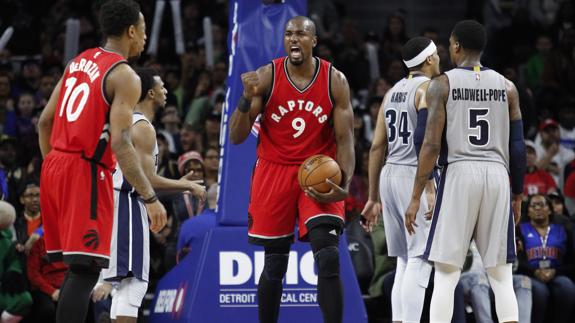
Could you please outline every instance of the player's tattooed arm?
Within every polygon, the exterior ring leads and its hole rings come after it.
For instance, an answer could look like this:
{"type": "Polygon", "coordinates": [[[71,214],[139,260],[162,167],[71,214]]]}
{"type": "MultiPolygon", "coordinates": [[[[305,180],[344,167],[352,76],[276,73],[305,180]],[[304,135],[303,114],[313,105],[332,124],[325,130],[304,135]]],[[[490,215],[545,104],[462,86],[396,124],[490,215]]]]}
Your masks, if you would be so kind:
{"type": "Polygon", "coordinates": [[[436,163],[441,147],[441,143],[442,135],[444,130],[446,114],[445,108],[448,96],[449,86],[448,80],[446,75],[442,75],[433,79],[430,83],[426,96],[428,107],[428,116],[423,144],[421,150],[418,161],[418,166],[413,188],[411,201],[405,216],[405,224],[407,229],[410,234],[414,233],[415,217],[418,210],[421,196],[436,163]]]}
{"type": "Polygon", "coordinates": [[[377,224],[381,211],[381,205],[379,193],[379,177],[381,170],[385,163],[386,153],[388,144],[387,129],[386,121],[384,111],[384,104],[387,100],[388,95],[387,93],[383,100],[378,113],[374,135],[369,155],[368,171],[369,191],[368,200],[361,214],[365,220],[362,223],[366,231],[370,232],[375,224],[377,224]]]}
{"type": "Polygon", "coordinates": [[[446,112],[445,108],[448,96],[449,86],[447,76],[442,75],[431,81],[426,95],[428,106],[428,117],[424,139],[418,162],[418,167],[412,195],[412,199],[420,198],[424,188],[428,181],[435,165],[441,148],[441,142],[445,124],[446,112]]]}
{"type": "Polygon", "coordinates": [[[264,96],[269,95],[273,80],[272,79],[273,75],[271,63],[261,67],[256,71],[248,72],[241,75],[244,90],[237,107],[233,113],[230,120],[230,141],[234,144],[240,144],[247,138],[258,115],[262,112],[264,104],[264,96]]]}
{"type": "Polygon", "coordinates": [[[62,81],[62,77],[56,85],[45,107],[42,112],[38,122],[39,140],[39,144],[42,155],[44,157],[50,152],[51,148],[50,141],[57,102],[59,98],[60,90],[62,81]]]}

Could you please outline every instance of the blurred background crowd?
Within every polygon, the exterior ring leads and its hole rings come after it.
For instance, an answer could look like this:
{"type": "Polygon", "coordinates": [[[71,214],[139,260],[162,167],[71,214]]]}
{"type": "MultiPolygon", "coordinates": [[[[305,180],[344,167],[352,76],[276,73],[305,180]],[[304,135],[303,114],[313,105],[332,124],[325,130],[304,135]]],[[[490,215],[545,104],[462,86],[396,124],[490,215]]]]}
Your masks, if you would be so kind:
{"type": "MultiPolygon", "coordinates": [[[[435,10],[445,8],[451,19],[445,19],[424,1],[368,1],[355,5],[342,0],[308,0],[308,12],[318,26],[318,44],[314,54],[331,62],[347,76],[352,92],[356,162],[350,197],[346,200],[349,248],[372,323],[390,320],[389,300],[395,262],[386,256],[383,223],[371,234],[364,233],[358,223],[359,213],[367,199],[367,162],[376,119],[384,94],[408,72],[401,59],[401,46],[412,36],[421,35],[431,38],[437,45],[443,71],[452,68],[448,51],[449,32],[454,22],[467,18],[477,19],[487,27],[489,40],[483,63],[500,72],[515,83],[519,91],[527,146],[528,171],[525,181],[526,200],[521,224],[517,228],[517,248],[520,256],[516,268],[516,292],[524,318],[537,322],[572,322],[575,315],[567,310],[575,308],[575,258],[572,231],[575,211],[575,2],[567,0],[532,0],[434,1],[435,10]],[[547,229],[546,250],[536,249],[531,242],[540,228],[547,229]],[[544,259],[550,260],[548,268],[538,269],[542,252],[544,259]]],[[[42,161],[38,146],[37,120],[66,63],[67,37],[66,28],[72,17],[79,28],[78,51],[103,44],[96,18],[101,1],[59,0],[0,0],[0,33],[11,26],[15,32],[5,47],[0,49],[0,198],[15,208],[1,206],[0,211],[0,304],[0,311],[16,311],[31,322],[48,322],[53,316],[66,267],[63,263],[47,264],[41,229],[39,178],[42,161]]],[[[151,236],[151,279],[149,292],[153,293],[156,282],[186,254],[191,241],[214,226],[219,162],[220,126],[227,76],[228,3],[224,0],[180,0],[178,11],[167,4],[159,16],[157,1],[140,1],[149,32],[154,22],[160,27],[156,39],[148,35],[149,49],[133,64],[152,67],[160,72],[168,90],[167,106],[156,117],[157,136],[160,153],[158,173],[170,178],[178,178],[192,169],[198,178],[203,178],[208,189],[208,201],[202,205],[187,194],[163,195],[162,201],[168,210],[169,224],[164,230],[151,236]],[[173,14],[181,16],[181,25],[174,24],[173,14]],[[174,37],[174,28],[180,28],[183,38],[174,37]],[[206,39],[210,40],[209,56],[206,50],[206,39]],[[204,37],[208,28],[212,37],[204,37]]],[[[487,280],[476,252],[471,248],[468,261],[457,292],[456,321],[491,322],[494,317],[487,280]]],[[[94,295],[94,321],[105,320],[108,288],[100,284],[94,295]]],[[[144,305],[141,321],[145,321],[148,308],[144,305]]]]}

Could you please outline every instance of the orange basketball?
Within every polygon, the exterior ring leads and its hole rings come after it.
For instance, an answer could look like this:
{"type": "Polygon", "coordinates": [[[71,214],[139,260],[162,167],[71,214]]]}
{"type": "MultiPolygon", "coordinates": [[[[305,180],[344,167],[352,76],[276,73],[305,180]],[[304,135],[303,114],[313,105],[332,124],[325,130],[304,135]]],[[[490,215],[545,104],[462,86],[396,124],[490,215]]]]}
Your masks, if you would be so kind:
{"type": "Polygon", "coordinates": [[[312,187],[317,191],[323,193],[329,192],[331,190],[331,186],[325,181],[328,179],[337,185],[340,185],[342,176],[340,167],[336,161],[330,157],[325,155],[315,155],[306,159],[301,165],[298,172],[298,179],[300,187],[304,189],[307,187],[312,187]]]}

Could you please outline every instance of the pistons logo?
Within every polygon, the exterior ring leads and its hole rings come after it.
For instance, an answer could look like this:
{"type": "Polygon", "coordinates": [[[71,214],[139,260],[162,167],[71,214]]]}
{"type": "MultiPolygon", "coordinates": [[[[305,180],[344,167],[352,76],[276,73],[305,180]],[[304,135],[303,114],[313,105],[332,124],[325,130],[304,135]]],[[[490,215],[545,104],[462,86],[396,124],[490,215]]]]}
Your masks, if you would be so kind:
{"type": "Polygon", "coordinates": [[[83,239],[84,246],[93,250],[97,249],[99,245],[99,237],[98,232],[94,229],[90,229],[84,234],[83,239]]]}

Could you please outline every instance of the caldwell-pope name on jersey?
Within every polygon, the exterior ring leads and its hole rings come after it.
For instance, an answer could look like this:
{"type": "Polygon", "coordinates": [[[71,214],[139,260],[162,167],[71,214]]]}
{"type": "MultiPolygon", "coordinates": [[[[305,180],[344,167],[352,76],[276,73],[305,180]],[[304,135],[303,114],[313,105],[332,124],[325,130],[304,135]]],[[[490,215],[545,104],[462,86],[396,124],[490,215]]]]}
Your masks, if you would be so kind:
{"type": "Polygon", "coordinates": [[[275,122],[279,123],[282,118],[287,114],[295,110],[311,112],[318,120],[320,124],[324,123],[329,117],[323,112],[323,109],[320,105],[316,106],[312,101],[298,100],[290,100],[286,102],[285,106],[279,105],[277,108],[277,112],[272,112],[271,117],[275,122]]]}
{"type": "Polygon", "coordinates": [[[502,89],[481,89],[459,88],[455,88],[451,90],[452,94],[452,100],[456,101],[458,100],[475,101],[479,102],[494,101],[499,101],[506,102],[506,90],[502,89]]]}

